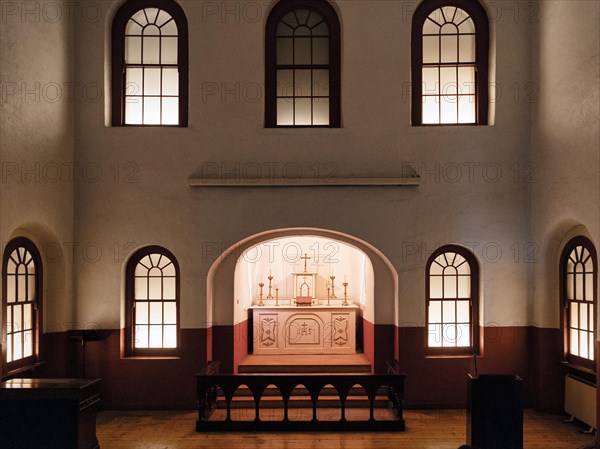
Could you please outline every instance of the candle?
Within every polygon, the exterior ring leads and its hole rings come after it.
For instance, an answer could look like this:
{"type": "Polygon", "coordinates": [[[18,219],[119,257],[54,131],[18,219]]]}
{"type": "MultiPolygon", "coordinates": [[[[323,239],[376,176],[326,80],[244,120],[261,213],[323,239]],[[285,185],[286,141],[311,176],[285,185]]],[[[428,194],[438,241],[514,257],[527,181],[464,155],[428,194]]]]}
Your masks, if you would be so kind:
{"type": "Polygon", "coordinates": [[[344,277],[344,282],[347,282],[347,278],[345,274],[344,277]]]}

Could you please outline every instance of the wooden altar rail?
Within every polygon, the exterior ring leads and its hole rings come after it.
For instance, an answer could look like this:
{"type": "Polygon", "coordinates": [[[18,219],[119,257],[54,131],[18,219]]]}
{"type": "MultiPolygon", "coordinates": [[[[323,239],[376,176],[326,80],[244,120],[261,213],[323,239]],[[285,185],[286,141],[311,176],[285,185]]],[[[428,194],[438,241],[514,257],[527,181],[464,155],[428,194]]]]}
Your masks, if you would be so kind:
{"type": "Polygon", "coordinates": [[[255,374],[245,375],[219,374],[219,362],[211,362],[197,377],[198,417],[196,428],[197,432],[206,431],[329,431],[341,430],[364,431],[405,431],[402,406],[403,400],[405,375],[398,372],[398,363],[388,364],[388,374],[315,374],[255,374]],[[365,390],[370,404],[369,419],[360,421],[347,421],[345,415],[345,403],[349,393],[354,385],[359,385],[365,390]],[[327,384],[333,386],[339,398],[340,403],[341,417],[339,421],[319,421],[317,415],[317,404],[320,393],[327,384]],[[237,389],[244,384],[251,392],[255,405],[255,417],[253,421],[235,421],[231,419],[232,400],[237,389]],[[303,385],[309,393],[312,403],[312,420],[298,421],[290,421],[288,414],[288,405],[294,389],[303,385]],[[283,420],[277,421],[260,420],[260,402],[266,388],[273,384],[281,394],[283,402],[283,420]],[[374,420],[374,404],[378,390],[383,387],[387,387],[390,404],[393,409],[393,419],[383,420],[374,420]],[[218,388],[224,393],[226,404],[226,420],[211,420],[217,398],[218,388]]]}

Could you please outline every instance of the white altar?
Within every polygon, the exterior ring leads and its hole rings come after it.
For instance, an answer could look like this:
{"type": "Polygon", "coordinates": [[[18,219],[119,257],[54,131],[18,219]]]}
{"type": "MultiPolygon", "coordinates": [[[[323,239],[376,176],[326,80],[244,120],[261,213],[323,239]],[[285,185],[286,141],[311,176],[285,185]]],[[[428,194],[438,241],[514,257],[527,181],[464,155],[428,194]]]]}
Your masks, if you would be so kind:
{"type": "Polygon", "coordinates": [[[289,306],[276,307],[268,306],[252,306],[254,347],[254,354],[354,354],[356,350],[356,316],[358,308],[356,305],[340,306],[289,306]]]}

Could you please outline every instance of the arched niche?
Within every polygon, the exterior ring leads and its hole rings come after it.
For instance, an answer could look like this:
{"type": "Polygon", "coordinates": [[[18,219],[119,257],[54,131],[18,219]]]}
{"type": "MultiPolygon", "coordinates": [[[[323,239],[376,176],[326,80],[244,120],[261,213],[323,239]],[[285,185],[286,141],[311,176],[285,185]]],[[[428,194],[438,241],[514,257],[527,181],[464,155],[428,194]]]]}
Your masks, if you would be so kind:
{"type": "MultiPolygon", "coordinates": [[[[374,372],[384,371],[386,362],[398,356],[397,334],[394,330],[398,323],[398,276],[393,266],[383,253],[367,242],[354,236],[336,231],[316,228],[285,228],[262,232],[248,237],[231,246],[220,255],[210,268],[207,279],[207,319],[209,328],[207,344],[208,359],[221,362],[222,370],[234,372],[237,365],[248,353],[247,339],[252,332],[248,325],[244,308],[252,295],[252,286],[247,286],[245,294],[239,285],[236,293],[236,269],[243,255],[253,247],[280,239],[293,238],[297,240],[307,237],[321,241],[337,242],[362,253],[368,260],[372,268],[371,287],[372,307],[368,307],[368,295],[364,297],[362,336],[364,354],[371,362],[374,372]]],[[[238,284],[244,276],[238,271],[238,284]]],[[[336,286],[336,294],[339,298],[338,290],[336,286]]]]}

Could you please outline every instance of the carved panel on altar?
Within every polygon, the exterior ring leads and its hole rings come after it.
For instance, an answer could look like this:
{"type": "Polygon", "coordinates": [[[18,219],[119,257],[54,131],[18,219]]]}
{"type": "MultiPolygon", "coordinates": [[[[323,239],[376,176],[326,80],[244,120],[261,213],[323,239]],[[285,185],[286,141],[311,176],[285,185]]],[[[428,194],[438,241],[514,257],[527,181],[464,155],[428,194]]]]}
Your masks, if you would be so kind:
{"type": "Polygon", "coordinates": [[[254,354],[352,354],[356,352],[356,315],[358,307],[353,305],[336,307],[332,306],[326,307],[313,306],[303,307],[296,306],[271,308],[265,307],[252,307],[253,318],[254,354]]]}

